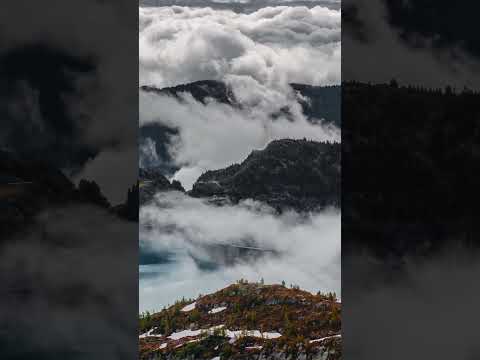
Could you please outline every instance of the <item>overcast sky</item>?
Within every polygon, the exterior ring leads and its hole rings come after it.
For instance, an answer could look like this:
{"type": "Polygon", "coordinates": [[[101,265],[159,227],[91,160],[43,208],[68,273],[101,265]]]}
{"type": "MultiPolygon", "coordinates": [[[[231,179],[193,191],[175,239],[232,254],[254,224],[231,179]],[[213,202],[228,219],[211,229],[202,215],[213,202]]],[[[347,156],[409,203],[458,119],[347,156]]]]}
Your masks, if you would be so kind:
{"type": "Polygon", "coordinates": [[[140,6],[145,7],[171,6],[176,5],[180,6],[201,7],[210,7],[218,9],[229,9],[238,12],[248,13],[267,6],[289,5],[290,6],[305,6],[312,7],[310,6],[320,5],[339,10],[342,3],[338,0],[139,0],[140,6]]]}

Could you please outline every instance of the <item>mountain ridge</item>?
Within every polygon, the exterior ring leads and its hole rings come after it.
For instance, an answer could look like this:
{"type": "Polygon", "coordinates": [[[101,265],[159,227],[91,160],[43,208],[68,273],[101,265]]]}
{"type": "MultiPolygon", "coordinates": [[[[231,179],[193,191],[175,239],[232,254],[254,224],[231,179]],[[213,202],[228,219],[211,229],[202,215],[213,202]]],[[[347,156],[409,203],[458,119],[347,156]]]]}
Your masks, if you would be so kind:
{"type": "MultiPolygon", "coordinates": [[[[208,199],[216,204],[229,203],[237,203],[242,200],[251,199],[265,203],[280,212],[290,209],[302,212],[316,211],[328,207],[340,207],[340,143],[319,142],[308,140],[281,139],[271,141],[264,149],[254,150],[239,164],[233,164],[221,169],[207,171],[198,178],[190,191],[185,193],[189,196],[208,199]]],[[[141,203],[145,203],[151,200],[157,191],[185,191],[178,181],[169,182],[159,169],[140,170],[141,181],[140,194],[141,203]]]]}
{"type": "Polygon", "coordinates": [[[226,196],[234,202],[249,198],[266,203],[279,211],[291,208],[300,211],[311,211],[331,206],[340,207],[340,143],[325,143],[306,140],[281,139],[271,141],[263,150],[255,150],[240,164],[235,164],[223,169],[208,171],[198,178],[189,194],[194,197],[203,197],[226,196]]]}
{"type": "MultiPolygon", "coordinates": [[[[301,105],[303,113],[311,122],[316,123],[322,118],[324,124],[341,128],[341,89],[340,85],[326,86],[316,86],[291,83],[292,90],[297,93],[297,101],[301,105]]],[[[242,105],[236,100],[232,90],[224,82],[213,80],[202,80],[170,87],[161,88],[145,85],[139,87],[139,91],[172,97],[182,102],[181,93],[189,93],[195,100],[205,104],[209,97],[220,103],[241,109],[242,105]]],[[[168,149],[169,140],[173,136],[178,135],[178,129],[157,123],[149,123],[139,127],[139,141],[141,145],[153,140],[155,151],[159,159],[155,158],[156,164],[152,164],[147,161],[141,166],[161,166],[163,173],[168,176],[173,175],[178,168],[173,162],[168,149]]],[[[291,117],[289,107],[280,107],[270,114],[273,121],[280,116],[291,117]]]]}
{"type": "MultiPolygon", "coordinates": [[[[340,115],[341,107],[340,103],[341,85],[319,86],[297,83],[290,83],[289,87],[300,95],[297,99],[301,105],[305,115],[309,118],[323,119],[327,122],[339,127],[341,126],[341,117],[340,115]]],[[[207,98],[212,98],[216,101],[236,107],[242,107],[235,98],[232,88],[224,82],[215,80],[201,80],[169,87],[159,88],[149,85],[144,85],[140,86],[140,90],[154,93],[161,95],[169,95],[181,100],[180,93],[190,93],[195,100],[204,103],[207,98]]],[[[279,112],[286,111],[279,108],[279,112]]]]}

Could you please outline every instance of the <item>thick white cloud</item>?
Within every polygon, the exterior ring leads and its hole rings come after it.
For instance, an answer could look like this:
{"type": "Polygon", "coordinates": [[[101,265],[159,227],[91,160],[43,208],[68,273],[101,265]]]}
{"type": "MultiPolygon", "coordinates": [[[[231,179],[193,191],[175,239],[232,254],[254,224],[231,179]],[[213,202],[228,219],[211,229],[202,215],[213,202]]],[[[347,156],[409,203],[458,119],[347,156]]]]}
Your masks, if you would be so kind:
{"type": "Polygon", "coordinates": [[[290,6],[265,7],[249,14],[209,8],[195,8],[173,6],[157,8],[140,8],[140,83],[164,87],[201,80],[222,80],[232,88],[236,98],[243,106],[241,110],[213,102],[204,105],[185,95],[185,102],[181,104],[175,99],[140,93],[140,125],[155,122],[179,129],[179,136],[171,139],[170,152],[177,166],[181,168],[175,176],[188,189],[205,170],[223,167],[242,160],[254,149],[262,148],[271,140],[281,138],[307,138],[320,141],[329,140],[339,141],[339,130],[313,125],[306,120],[299,104],[288,84],[292,82],[319,85],[340,83],[340,12],[319,6],[312,7],[290,6]],[[271,114],[286,106],[290,108],[293,119],[280,118],[272,121],[271,114]]]}
{"type": "Polygon", "coordinates": [[[160,6],[171,6],[175,5],[182,6],[196,6],[194,7],[203,6],[203,7],[210,6],[217,6],[222,5],[231,7],[231,9],[240,10],[247,10],[252,9],[252,6],[256,6],[256,9],[271,5],[309,5],[317,5],[340,6],[341,2],[340,0],[139,0],[139,4],[141,7],[160,6]],[[252,5],[245,8],[241,7],[237,7],[237,5],[252,5]]]}
{"type": "Polygon", "coordinates": [[[141,223],[152,225],[152,230],[141,232],[141,237],[144,242],[143,246],[157,252],[172,251],[176,253],[176,263],[167,265],[168,270],[160,276],[141,280],[140,293],[140,310],[155,309],[175,301],[179,295],[194,296],[221,288],[241,278],[257,281],[264,278],[267,283],[278,283],[285,279],[287,284],[297,284],[310,291],[340,291],[340,213],[336,210],[302,216],[295,213],[287,213],[281,216],[275,215],[267,206],[251,201],[247,201],[238,205],[220,207],[209,204],[203,200],[188,197],[178,192],[157,194],[156,203],[141,208],[141,223]],[[278,257],[267,257],[252,263],[240,264],[210,272],[200,271],[186,251],[199,257],[205,256],[202,245],[211,244],[241,244],[246,238],[259,247],[279,251],[282,255],[278,257]]]}
{"type": "Polygon", "coordinates": [[[340,32],[341,16],[339,11],[317,6],[311,8],[296,6],[265,7],[249,14],[237,13],[227,10],[217,10],[210,8],[194,8],[173,6],[156,8],[139,8],[140,83],[162,87],[206,79],[224,80],[227,75],[251,76],[263,84],[298,82],[318,85],[340,83],[340,32]]]}

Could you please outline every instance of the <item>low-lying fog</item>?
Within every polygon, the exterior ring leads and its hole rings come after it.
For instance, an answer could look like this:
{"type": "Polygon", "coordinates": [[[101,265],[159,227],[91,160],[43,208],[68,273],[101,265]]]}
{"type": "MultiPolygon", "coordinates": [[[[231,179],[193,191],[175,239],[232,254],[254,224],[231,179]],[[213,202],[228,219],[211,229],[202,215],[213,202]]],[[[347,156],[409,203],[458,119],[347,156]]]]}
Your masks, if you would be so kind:
{"type": "Polygon", "coordinates": [[[141,208],[140,216],[141,226],[140,234],[142,254],[158,255],[157,260],[140,266],[140,311],[157,310],[183,297],[194,297],[217,290],[241,278],[245,278],[251,281],[258,281],[263,278],[266,283],[280,283],[284,280],[287,285],[295,284],[309,291],[340,291],[340,212],[335,209],[303,216],[291,211],[278,216],[269,207],[253,201],[246,201],[236,205],[217,206],[209,203],[205,200],[192,198],[178,192],[158,193],[155,201],[141,208]],[[267,250],[263,256],[241,256],[235,261],[221,259],[221,251],[209,258],[208,245],[243,245],[267,250]],[[203,267],[198,259],[210,262],[218,266],[203,267]]]}

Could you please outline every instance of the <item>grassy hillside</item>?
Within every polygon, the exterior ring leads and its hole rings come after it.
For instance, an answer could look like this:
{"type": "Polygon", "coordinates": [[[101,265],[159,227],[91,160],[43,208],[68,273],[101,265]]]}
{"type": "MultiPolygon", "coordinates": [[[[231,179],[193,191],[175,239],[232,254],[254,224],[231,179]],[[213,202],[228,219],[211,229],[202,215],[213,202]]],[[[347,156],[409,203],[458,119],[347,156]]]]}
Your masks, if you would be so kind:
{"type": "Polygon", "coordinates": [[[297,286],[267,285],[260,283],[250,283],[242,280],[215,293],[188,300],[183,299],[172,306],[154,314],[145,313],[140,316],[139,333],[140,359],[309,359],[337,359],[341,357],[341,305],[337,300],[335,294],[314,294],[301,290],[297,286]]]}

